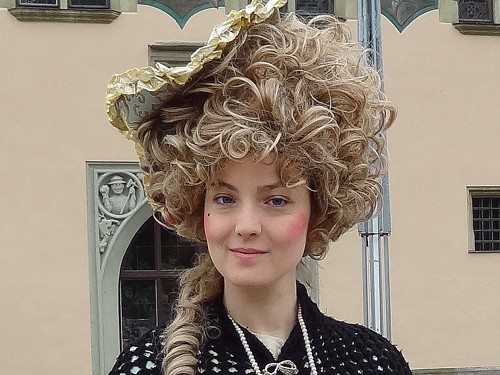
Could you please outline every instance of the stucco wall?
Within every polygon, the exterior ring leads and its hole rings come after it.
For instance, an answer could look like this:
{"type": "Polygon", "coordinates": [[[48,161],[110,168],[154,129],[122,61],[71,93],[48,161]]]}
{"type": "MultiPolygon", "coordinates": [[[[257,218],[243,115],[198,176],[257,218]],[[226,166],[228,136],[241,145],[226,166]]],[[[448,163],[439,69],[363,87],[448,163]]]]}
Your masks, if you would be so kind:
{"type": "Polygon", "coordinates": [[[1,249],[0,254],[0,350],[2,361],[1,374],[49,374],[86,375],[91,374],[89,292],[85,164],[89,160],[136,160],[132,143],[126,141],[108,125],[104,107],[105,85],[112,74],[137,66],[147,66],[147,45],[160,40],[206,40],[213,24],[224,19],[224,10],[206,10],[194,16],[182,31],[167,14],[149,6],[139,6],[138,13],[123,14],[110,25],[19,22],[4,9],[0,9],[0,28],[1,64],[0,75],[1,173],[4,179],[1,190],[3,215],[0,220],[1,249]]]}

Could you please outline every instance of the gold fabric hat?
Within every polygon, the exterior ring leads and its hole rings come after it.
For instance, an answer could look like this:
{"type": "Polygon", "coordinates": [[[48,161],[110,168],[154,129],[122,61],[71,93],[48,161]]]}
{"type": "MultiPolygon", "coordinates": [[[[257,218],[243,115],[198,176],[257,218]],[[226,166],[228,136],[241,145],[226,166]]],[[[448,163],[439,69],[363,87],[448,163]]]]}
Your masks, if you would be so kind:
{"type": "Polygon", "coordinates": [[[144,152],[136,137],[137,128],[144,122],[158,116],[165,104],[178,92],[180,87],[189,81],[191,77],[202,69],[205,63],[221,58],[224,48],[235,39],[243,28],[270,20],[274,17],[279,18],[279,8],[286,4],[287,0],[270,0],[265,3],[261,0],[253,0],[251,4],[238,11],[231,11],[224,22],[214,27],[211,33],[206,46],[200,48],[191,55],[191,61],[184,67],[168,67],[158,62],[154,67],[149,66],[143,69],[133,68],[121,74],[114,75],[110,80],[107,87],[106,104],[108,118],[112,126],[116,127],[125,137],[134,141],[138,158],[142,159],[144,152]]]}

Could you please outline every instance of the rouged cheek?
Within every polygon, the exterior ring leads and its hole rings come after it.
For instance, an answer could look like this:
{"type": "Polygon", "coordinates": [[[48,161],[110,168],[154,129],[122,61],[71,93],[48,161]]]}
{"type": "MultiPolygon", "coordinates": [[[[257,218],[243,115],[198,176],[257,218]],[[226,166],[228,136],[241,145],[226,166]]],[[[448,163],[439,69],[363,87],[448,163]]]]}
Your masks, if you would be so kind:
{"type": "Polygon", "coordinates": [[[218,240],[222,237],[226,235],[231,229],[231,223],[226,219],[222,217],[216,213],[212,213],[208,212],[204,214],[204,228],[205,236],[207,240],[213,239],[214,240],[218,240]]]}
{"type": "Polygon", "coordinates": [[[286,225],[285,231],[286,231],[285,235],[291,240],[295,240],[303,236],[307,232],[309,219],[309,215],[303,214],[299,214],[292,220],[286,225]]]}

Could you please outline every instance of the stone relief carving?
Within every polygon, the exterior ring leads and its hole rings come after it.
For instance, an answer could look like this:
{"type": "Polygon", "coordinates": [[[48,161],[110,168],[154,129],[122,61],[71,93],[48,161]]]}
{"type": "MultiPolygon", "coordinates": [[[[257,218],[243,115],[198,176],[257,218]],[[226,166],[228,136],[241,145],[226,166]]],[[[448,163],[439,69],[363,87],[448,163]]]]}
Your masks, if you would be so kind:
{"type": "Polygon", "coordinates": [[[106,210],[111,213],[121,215],[132,211],[136,207],[137,201],[136,192],[137,184],[131,177],[126,183],[121,175],[116,174],[110,178],[107,184],[103,184],[99,189],[102,197],[101,199],[106,210]],[[111,190],[111,196],[110,193],[110,188],[111,190]]]}
{"type": "Polygon", "coordinates": [[[95,197],[97,204],[96,218],[99,234],[99,250],[101,254],[105,252],[119,225],[125,220],[132,215],[139,205],[144,201],[145,197],[144,189],[142,181],[143,175],[141,172],[122,171],[112,171],[110,172],[98,173],[95,197]]]}

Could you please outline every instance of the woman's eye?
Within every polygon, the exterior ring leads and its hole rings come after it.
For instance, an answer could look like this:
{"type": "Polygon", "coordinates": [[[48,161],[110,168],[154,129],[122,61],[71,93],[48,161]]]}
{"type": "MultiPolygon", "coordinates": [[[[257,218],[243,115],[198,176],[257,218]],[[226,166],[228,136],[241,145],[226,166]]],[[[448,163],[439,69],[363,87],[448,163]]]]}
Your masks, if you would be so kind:
{"type": "Polygon", "coordinates": [[[279,197],[275,197],[268,200],[268,203],[272,206],[279,207],[283,206],[288,202],[283,198],[279,197]]]}
{"type": "Polygon", "coordinates": [[[217,196],[215,199],[216,202],[224,205],[233,203],[233,199],[231,197],[227,196],[217,196]]]}

